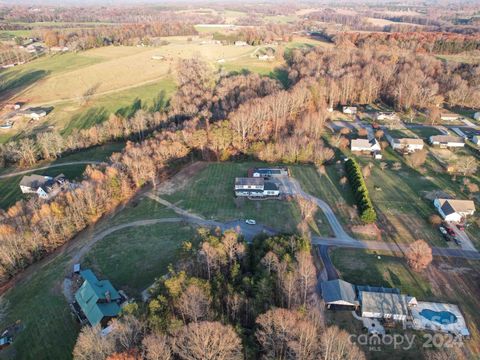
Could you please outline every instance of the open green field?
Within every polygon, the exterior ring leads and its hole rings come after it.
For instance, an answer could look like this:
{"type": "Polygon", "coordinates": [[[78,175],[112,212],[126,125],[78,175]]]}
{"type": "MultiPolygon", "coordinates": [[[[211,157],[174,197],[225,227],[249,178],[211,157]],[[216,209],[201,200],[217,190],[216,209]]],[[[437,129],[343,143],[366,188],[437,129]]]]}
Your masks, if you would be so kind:
{"type": "Polygon", "coordinates": [[[316,169],[312,166],[296,165],[290,166],[293,177],[299,181],[304,191],[316,196],[325,201],[329,204],[347,231],[350,225],[359,224],[360,222],[353,207],[354,203],[353,195],[348,185],[343,186],[339,183],[342,176],[343,164],[325,166],[326,174],[320,175],[316,169]]]}
{"type": "Polygon", "coordinates": [[[84,267],[91,267],[102,277],[108,278],[115,284],[124,290],[128,295],[139,298],[141,291],[145,289],[152,284],[154,280],[167,272],[168,265],[174,262],[181,248],[182,242],[192,240],[195,236],[195,229],[189,225],[176,223],[166,223],[128,228],[111,234],[95,245],[85,259],[84,267]]]}
{"type": "Polygon", "coordinates": [[[249,168],[266,164],[251,162],[227,162],[223,163],[212,163],[193,177],[189,183],[172,194],[161,196],[181,208],[213,220],[225,221],[251,218],[262,224],[287,232],[295,232],[300,219],[300,214],[296,203],[292,201],[272,200],[253,201],[246,199],[240,202],[237,208],[233,191],[234,178],[246,176],[249,168]]]}
{"type": "MultiPolygon", "coordinates": [[[[61,164],[67,162],[87,160],[92,161],[102,161],[107,160],[110,155],[114,152],[119,152],[123,147],[125,143],[116,143],[108,144],[73,153],[58,159],[50,164],[61,164]]],[[[21,175],[12,177],[0,179],[0,208],[5,209],[12,205],[19,200],[26,196],[20,192],[19,183],[24,175],[21,175]]],[[[66,165],[37,171],[33,171],[29,174],[35,174],[51,176],[55,176],[62,173],[69,179],[74,180],[81,180],[82,175],[87,165],[82,164],[76,165],[66,165]]],[[[17,170],[13,168],[8,168],[0,172],[2,174],[17,170]]],[[[41,163],[37,167],[48,165],[48,163],[41,163]]]]}
{"type": "MultiPolygon", "coordinates": [[[[21,136],[42,131],[48,126],[53,126],[68,135],[75,128],[83,129],[105,120],[112,113],[129,106],[139,99],[147,110],[161,91],[165,91],[168,98],[175,89],[174,72],[178,59],[195,57],[203,59],[215,67],[230,71],[250,71],[270,76],[286,83],[285,73],[274,70],[283,65],[282,59],[269,62],[258,60],[254,53],[259,48],[251,46],[241,47],[232,45],[204,44],[202,37],[167,37],[168,44],[157,47],[110,46],[74,53],[47,55],[25,64],[3,71],[0,76],[0,101],[25,101],[27,106],[50,106],[54,109],[43,119],[33,125],[28,123],[27,119],[16,118],[14,126],[11,130],[2,130],[0,137],[1,144],[16,136],[21,136]],[[89,89],[94,93],[86,103],[84,95],[89,89]],[[164,56],[163,60],[154,59],[153,56],[164,56]]],[[[317,46],[325,43],[302,37],[296,37],[292,42],[285,44],[287,48],[303,46],[317,46]]]]}
{"type": "Polygon", "coordinates": [[[6,320],[1,324],[2,328],[18,321],[24,329],[17,334],[12,346],[0,354],[0,359],[24,359],[28,360],[47,359],[70,359],[72,350],[80,327],[71,314],[66,300],[62,293],[62,283],[66,270],[67,256],[61,256],[38,271],[29,279],[17,284],[5,295],[10,304],[9,312],[6,320]]]}
{"type": "Polygon", "coordinates": [[[423,126],[425,127],[413,128],[409,130],[411,131],[417,135],[427,141],[430,136],[440,135],[442,134],[440,131],[433,127],[429,127],[423,126]]]}
{"type": "Polygon", "coordinates": [[[427,278],[418,273],[413,272],[408,266],[404,258],[395,256],[390,253],[384,253],[377,251],[350,249],[334,249],[331,254],[331,259],[335,266],[339,271],[342,279],[357,285],[363,285],[387,287],[399,288],[401,292],[425,300],[432,299],[432,292],[427,278]]]}

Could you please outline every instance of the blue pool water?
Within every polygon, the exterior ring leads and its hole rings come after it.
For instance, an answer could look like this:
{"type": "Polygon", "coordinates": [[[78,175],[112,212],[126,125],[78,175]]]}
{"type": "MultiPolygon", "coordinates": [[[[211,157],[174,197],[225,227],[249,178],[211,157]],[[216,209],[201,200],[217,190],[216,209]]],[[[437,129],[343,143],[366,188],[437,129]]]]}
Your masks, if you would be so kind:
{"type": "Polygon", "coordinates": [[[451,324],[457,322],[457,317],[452,313],[448,311],[435,311],[428,309],[423,309],[420,313],[420,315],[431,321],[438,322],[436,323],[443,324],[451,324]]]}

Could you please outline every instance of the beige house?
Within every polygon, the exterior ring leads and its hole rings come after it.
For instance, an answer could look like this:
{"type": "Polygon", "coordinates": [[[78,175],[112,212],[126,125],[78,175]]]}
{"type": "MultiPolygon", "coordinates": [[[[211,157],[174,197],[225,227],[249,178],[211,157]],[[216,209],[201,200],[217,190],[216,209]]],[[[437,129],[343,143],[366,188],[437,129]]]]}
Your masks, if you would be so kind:
{"type": "Polygon", "coordinates": [[[390,144],[394,150],[411,153],[420,150],[422,150],[424,146],[424,143],[422,139],[410,138],[396,138],[388,137],[390,144]]]}
{"type": "Polygon", "coordinates": [[[429,141],[431,145],[435,145],[444,148],[453,147],[451,148],[458,147],[464,147],[465,145],[465,140],[462,138],[457,136],[441,135],[437,135],[435,136],[430,136],[429,141]]]}
{"type": "Polygon", "coordinates": [[[460,222],[467,216],[473,215],[475,211],[475,206],[473,200],[441,199],[439,198],[434,200],[434,205],[437,209],[442,218],[450,222],[460,222]]]}

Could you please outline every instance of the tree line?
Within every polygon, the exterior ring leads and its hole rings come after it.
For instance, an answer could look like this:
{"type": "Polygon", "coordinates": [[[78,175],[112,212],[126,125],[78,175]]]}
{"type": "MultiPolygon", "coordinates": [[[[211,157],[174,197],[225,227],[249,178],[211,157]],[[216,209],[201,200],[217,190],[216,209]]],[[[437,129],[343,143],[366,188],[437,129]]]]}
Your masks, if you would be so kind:
{"type": "Polygon", "coordinates": [[[368,32],[361,33],[359,32],[343,32],[338,37],[338,41],[343,40],[347,40],[358,47],[372,47],[379,48],[386,47],[419,52],[438,54],[454,54],[471,51],[480,50],[480,34],[467,35],[439,32],[402,32],[390,33],[368,32]]]}
{"type": "Polygon", "coordinates": [[[371,223],[375,222],[377,218],[376,213],[371,200],[365,181],[362,170],[356,160],[350,157],[345,163],[346,173],[354,195],[355,200],[356,200],[359,213],[361,220],[365,223],[371,223]]]}
{"type": "Polygon", "coordinates": [[[160,22],[137,24],[126,24],[111,26],[98,26],[90,28],[68,29],[51,29],[40,31],[40,36],[48,47],[61,46],[66,46],[73,50],[84,50],[99,47],[113,45],[126,45],[149,44],[152,38],[171,36],[197,35],[197,32],[192,24],[178,21],[171,22],[160,22]]]}
{"type": "Polygon", "coordinates": [[[324,320],[323,307],[315,292],[316,270],[310,251],[309,240],[291,235],[256,238],[252,244],[246,244],[234,230],[224,231],[199,228],[197,240],[183,242],[181,258],[170,269],[169,273],[158,280],[150,290],[150,299],[146,306],[134,303],[128,305],[120,319],[114,321],[112,333],[105,337],[98,336],[99,329],[86,327],[79,336],[73,354],[75,359],[94,359],[141,358],[150,360],[165,359],[238,359],[250,358],[277,359],[364,359],[364,354],[356,345],[349,342],[347,333],[335,327],[327,327],[324,320]],[[132,339],[122,343],[122,338],[132,339]]]}

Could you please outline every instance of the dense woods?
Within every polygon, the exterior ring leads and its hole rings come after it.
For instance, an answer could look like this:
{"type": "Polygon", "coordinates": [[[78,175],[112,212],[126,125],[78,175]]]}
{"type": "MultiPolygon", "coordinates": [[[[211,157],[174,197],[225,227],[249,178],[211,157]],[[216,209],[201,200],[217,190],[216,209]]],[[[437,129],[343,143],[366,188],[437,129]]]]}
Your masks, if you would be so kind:
{"type": "Polygon", "coordinates": [[[455,64],[446,63],[426,55],[410,53],[400,54],[383,50],[379,46],[375,48],[355,49],[347,48],[331,50],[316,48],[309,50],[296,50],[288,60],[289,66],[289,79],[294,83],[301,79],[305,79],[322,85],[329,89],[328,93],[325,97],[328,104],[332,106],[339,104],[367,104],[378,100],[382,100],[400,110],[407,110],[412,108],[425,109],[441,106],[443,102],[453,105],[476,107],[480,106],[480,65],[470,64],[455,64]]]}
{"type": "Polygon", "coordinates": [[[389,33],[367,32],[362,33],[356,32],[344,32],[337,37],[336,42],[340,43],[344,41],[348,41],[360,48],[367,47],[373,47],[377,49],[388,48],[396,48],[402,50],[439,54],[454,54],[469,51],[480,50],[480,35],[465,35],[436,32],[415,32],[389,33]]]}
{"type": "Polygon", "coordinates": [[[104,358],[116,353],[133,354],[146,359],[235,359],[252,358],[275,359],[300,359],[309,360],[338,358],[347,359],[363,359],[364,355],[357,346],[348,342],[348,334],[335,327],[325,327],[322,305],[315,292],[316,270],[310,251],[309,240],[294,236],[280,236],[259,238],[251,244],[244,242],[234,230],[223,233],[217,230],[199,229],[197,240],[184,242],[181,258],[168,274],[156,282],[150,293],[150,299],[146,307],[130,304],[122,317],[114,322],[113,332],[102,340],[102,344],[90,340],[97,329],[86,328],[79,336],[74,352],[75,359],[83,359],[85,354],[90,354],[90,358],[104,358]],[[135,340],[126,343],[118,341],[126,332],[137,335],[128,337],[135,340]]]}

